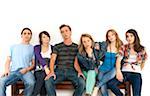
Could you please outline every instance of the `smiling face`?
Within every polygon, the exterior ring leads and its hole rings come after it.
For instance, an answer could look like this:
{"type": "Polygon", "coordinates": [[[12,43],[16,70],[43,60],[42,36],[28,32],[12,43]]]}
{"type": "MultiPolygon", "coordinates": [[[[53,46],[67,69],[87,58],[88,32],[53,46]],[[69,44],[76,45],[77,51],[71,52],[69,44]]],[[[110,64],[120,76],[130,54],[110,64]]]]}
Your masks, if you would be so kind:
{"type": "Polygon", "coordinates": [[[85,49],[93,47],[92,46],[92,40],[88,37],[82,37],[82,42],[85,49]]]}
{"type": "Polygon", "coordinates": [[[41,37],[42,44],[48,44],[50,42],[50,38],[45,34],[43,33],[41,37]]]}
{"type": "Polygon", "coordinates": [[[23,42],[30,42],[31,38],[32,38],[32,34],[30,30],[24,30],[21,35],[23,42]]]}
{"type": "Polygon", "coordinates": [[[135,38],[133,34],[131,33],[126,33],[126,39],[129,44],[134,44],[135,38]]]}
{"type": "Polygon", "coordinates": [[[113,42],[116,41],[116,36],[114,32],[110,31],[109,30],[107,37],[109,42],[113,42]]]}

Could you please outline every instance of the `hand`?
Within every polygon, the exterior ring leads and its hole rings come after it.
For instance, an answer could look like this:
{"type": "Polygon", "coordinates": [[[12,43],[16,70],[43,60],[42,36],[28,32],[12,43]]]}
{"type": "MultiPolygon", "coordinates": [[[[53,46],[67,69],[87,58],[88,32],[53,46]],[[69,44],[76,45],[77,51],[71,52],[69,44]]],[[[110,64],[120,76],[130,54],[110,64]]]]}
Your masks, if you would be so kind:
{"type": "Polygon", "coordinates": [[[4,72],[5,73],[0,76],[3,77],[10,75],[9,74],[11,73],[9,72],[11,71],[7,70],[4,72]]]}
{"type": "Polygon", "coordinates": [[[21,75],[22,74],[26,74],[28,72],[27,68],[24,68],[20,70],[21,75]]]}
{"type": "Polygon", "coordinates": [[[100,48],[99,43],[95,43],[95,49],[100,50],[100,48]]]}
{"type": "Polygon", "coordinates": [[[50,74],[50,71],[48,67],[44,67],[46,75],[50,74]]]}
{"type": "Polygon", "coordinates": [[[78,77],[83,77],[84,80],[86,80],[85,75],[84,77],[83,73],[78,73],[78,77]]]}
{"type": "Polygon", "coordinates": [[[103,61],[99,60],[99,64],[102,65],[103,63],[103,61]]]}
{"type": "Polygon", "coordinates": [[[95,72],[98,73],[98,68],[95,68],[95,72]]]}
{"type": "Polygon", "coordinates": [[[124,80],[123,75],[121,71],[117,71],[116,76],[117,79],[121,82],[123,82],[123,78],[124,80]]]}
{"type": "Polygon", "coordinates": [[[50,77],[54,77],[53,78],[55,81],[56,77],[55,73],[51,73],[47,75],[44,80],[48,80],[50,77]]]}

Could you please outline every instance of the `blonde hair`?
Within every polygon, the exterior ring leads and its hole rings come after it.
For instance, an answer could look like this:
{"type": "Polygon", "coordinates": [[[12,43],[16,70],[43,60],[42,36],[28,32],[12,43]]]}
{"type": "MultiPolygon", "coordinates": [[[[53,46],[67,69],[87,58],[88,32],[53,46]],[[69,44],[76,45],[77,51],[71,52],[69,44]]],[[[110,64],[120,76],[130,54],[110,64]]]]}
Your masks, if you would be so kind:
{"type": "Polygon", "coordinates": [[[94,41],[91,35],[89,34],[82,34],[80,38],[80,42],[78,48],[80,54],[86,55],[86,53],[82,40],[83,37],[88,37],[90,40],[91,38],[92,44],[91,48],[94,48],[94,41]]]}
{"type": "Polygon", "coordinates": [[[111,43],[108,38],[108,36],[109,32],[113,32],[111,33],[115,34],[116,38],[116,42],[115,46],[117,49],[118,52],[119,50],[119,49],[123,44],[123,43],[119,37],[117,33],[114,29],[111,29],[107,31],[106,36],[106,41],[109,45],[111,43]]]}

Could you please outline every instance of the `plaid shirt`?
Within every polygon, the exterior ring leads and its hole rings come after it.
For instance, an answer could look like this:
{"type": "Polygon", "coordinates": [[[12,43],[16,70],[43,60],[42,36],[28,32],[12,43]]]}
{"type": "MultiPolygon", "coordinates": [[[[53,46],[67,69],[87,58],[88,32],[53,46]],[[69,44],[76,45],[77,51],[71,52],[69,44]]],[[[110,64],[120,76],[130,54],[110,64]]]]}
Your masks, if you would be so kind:
{"type": "Polygon", "coordinates": [[[130,54],[130,50],[129,45],[125,44],[127,45],[123,45],[120,49],[118,55],[122,57],[123,57],[124,67],[127,63],[130,64],[132,65],[130,66],[134,69],[132,70],[135,70],[133,66],[133,64],[136,65],[144,63],[147,58],[147,54],[145,50],[145,49],[137,53],[136,62],[128,62],[128,59],[130,54]]]}

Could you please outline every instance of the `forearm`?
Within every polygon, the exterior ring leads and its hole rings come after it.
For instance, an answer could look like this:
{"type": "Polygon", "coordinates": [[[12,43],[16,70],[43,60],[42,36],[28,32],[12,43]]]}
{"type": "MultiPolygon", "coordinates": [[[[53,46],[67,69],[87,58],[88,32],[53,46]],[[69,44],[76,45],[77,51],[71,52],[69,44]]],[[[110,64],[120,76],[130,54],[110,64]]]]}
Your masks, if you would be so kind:
{"type": "Polygon", "coordinates": [[[116,63],[116,69],[117,73],[119,71],[121,71],[121,62],[120,58],[117,58],[116,63]]]}
{"type": "Polygon", "coordinates": [[[141,70],[144,68],[145,62],[144,62],[142,63],[141,64],[141,70]]]}
{"type": "Polygon", "coordinates": [[[50,72],[53,73],[54,73],[54,63],[55,65],[54,61],[51,61],[50,64],[50,72]]]}
{"type": "Polygon", "coordinates": [[[35,66],[35,60],[33,58],[32,63],[32,65],[26,68],[27,72],[33,70],[35,66]]]}
{"type": "Polygon", "coordinates": [[[32,65],[26,68],[27,71],[32,71],[34,68],[34,66],[32,65]]]}
{"type": "Polygon", "coordinates": [[[54,67],[57,56],[56,54],[52,54],[50,61],[50,72],[53,73],[54,73],[54,67]]]}
{"type": "Polygon", "coordinates": [[[77,72],[80,73],[82,72],[78,62],[77,58],[75,58],[74,67],[77,72]]]}
{"type": "Polygon", "coordinates": [[[5,71],[9,71],[10,69],[10,64],[11,60],[10,57],[7,57],[7,59],[5,63],[5,71]]]}

